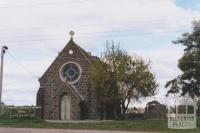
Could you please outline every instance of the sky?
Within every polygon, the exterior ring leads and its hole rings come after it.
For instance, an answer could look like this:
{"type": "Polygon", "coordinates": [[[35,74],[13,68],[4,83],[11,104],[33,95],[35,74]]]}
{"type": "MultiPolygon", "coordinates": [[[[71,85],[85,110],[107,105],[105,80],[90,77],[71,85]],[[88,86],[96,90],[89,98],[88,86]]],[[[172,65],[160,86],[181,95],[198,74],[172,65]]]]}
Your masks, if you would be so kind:
{"type": "Polygon", "coordinates": [[[3,103],[10,105],[35,105],[36,99],[36,94],[39,88],[39,84],[38,80],[70,39],[69,33],[72,29],[75,33],[74,39],[77,44],[94,55],[98,57],[105,48],[106,41],[112,41],[116,44],[120,43],[121,47],[131,54],[136,54],[142,57],[146,60],[152,60],[151,70],[155,75],[160,86],[156,96],[148,99],[141,103],[132,103],[131,106],[144,106],[146,102],[154,99],[158,100],[162,103],[168,102],[165,97],[167,89],[164,86],[166,82],[181,73],[177,66],[177,61],[183,54],[183,46],[172,44],[172,41],[180,37],[182,33],[192,31],[191,22],[200,18],[200,0],[110,0],[0,0],[0,45],[7,45],[9,48],[5,55],[3,89],[3,103]]]}

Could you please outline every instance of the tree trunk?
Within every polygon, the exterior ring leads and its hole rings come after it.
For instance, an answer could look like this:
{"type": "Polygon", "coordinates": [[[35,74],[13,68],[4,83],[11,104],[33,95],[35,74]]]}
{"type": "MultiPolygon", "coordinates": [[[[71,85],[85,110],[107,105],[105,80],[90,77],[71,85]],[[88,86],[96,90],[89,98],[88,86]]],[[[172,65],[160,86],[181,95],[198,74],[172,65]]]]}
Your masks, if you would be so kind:
{"type": "Polygon", "coordinates": [[[106,120],[107,120],[107,104],[105,103],[103,103],[103,119],[106,120]]]}
{"type": "Polygon", "coordinates": [[[103,102],[101,102],[100,113],[101,120],[105,119],[104,118],[104,106],[103,102]]]}
{"type": "Polygon", "coordinates": [[[125,119],[126,109],[124,102],[122,105],[122,119],[124,120],[125,119]]]}
{"type": "Polygon", "coordinates": [[[131,101],[129,97],[127,104],[125,104],[125,101],[121,101],[121,103],[122,109],[121,107],[122,111],[122,119],[125,119],[126,112],[130,103],[130,102],[131,101]]]}
{"type": "Polygon", "coordinates": [[[114,107],[114,119],[117,120],[118,120],[118,113],[117,104],[115,102],[114,107]]]}
{"type": "Polygon", "coordinates": [[[115,120],[119,120],[121,117],[121,111],[120,102],[115,102],[114,105],[114,111],[113,109],[114,113],[114,118],[115,120]]]}

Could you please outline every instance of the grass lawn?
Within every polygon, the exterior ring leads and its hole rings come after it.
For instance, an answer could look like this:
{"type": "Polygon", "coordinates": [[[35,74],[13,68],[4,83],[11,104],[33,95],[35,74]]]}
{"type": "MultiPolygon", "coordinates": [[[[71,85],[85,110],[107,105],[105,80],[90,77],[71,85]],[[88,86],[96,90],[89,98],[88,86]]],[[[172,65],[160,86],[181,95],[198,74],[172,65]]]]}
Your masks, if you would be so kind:
{"type": "Polygon", "coordinates": [[[44,121],[40,120],[0,120],[0,127],[8,127],[27,128],[47,128],[66,129],[81,129],[100,130],[117,130],[136,131],[152,131],[164,133],[200,133],[200,128],[199,128],[192,130],[171,130],[167,128],[167,121],[163,120],[142,120],[122,121],[109,121],[105,122],[89,123],[65,123],[48,123],[44,121]]]}

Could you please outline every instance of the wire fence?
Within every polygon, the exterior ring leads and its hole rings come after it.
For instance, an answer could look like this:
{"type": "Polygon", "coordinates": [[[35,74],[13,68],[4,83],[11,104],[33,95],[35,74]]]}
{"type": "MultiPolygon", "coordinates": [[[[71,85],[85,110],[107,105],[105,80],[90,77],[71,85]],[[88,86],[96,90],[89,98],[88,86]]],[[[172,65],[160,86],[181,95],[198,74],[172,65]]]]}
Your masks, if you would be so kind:
{"type": "Polygon", "coordinates": [[[0,119],[33,119],[38,118],[38,114],[40,114],[41,110],[41,108],[36,106],[1,106],[0,109],[0,119]]]}

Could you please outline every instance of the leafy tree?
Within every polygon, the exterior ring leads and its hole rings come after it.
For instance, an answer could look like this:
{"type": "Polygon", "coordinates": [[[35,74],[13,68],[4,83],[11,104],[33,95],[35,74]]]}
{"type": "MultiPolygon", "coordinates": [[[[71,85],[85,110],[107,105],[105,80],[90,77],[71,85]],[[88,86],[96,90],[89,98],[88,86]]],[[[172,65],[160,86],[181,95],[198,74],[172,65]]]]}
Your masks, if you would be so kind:
{"type": "Polygon", "coordinates": [[[193,31],[190,33],[185,33],[181,35],[183,36],[179,38],[175,41],[172,42],[175,44],[180,44],[184,46],[185,47],[183,56],[178,62],[178,66],[179,68],[182,72],[182,74],[177,76],[177,77],[166,83],[166,88],[170,88],[168,92],[168,94],[173,93],[180,93],[181,96],[183,96],[187,94],[193,98],[198,97],[200,97],[200,21],[193,21],[192,25],[193,31]]]}
{"type": "MultiPolygon", "coordinates": [[[[103,55],[99,60],[94,63],[94,65],[91,70],[91,84],[93,88],[95,88],[101,102],[104,103],[111,102],[115,103],[115,109],[114,107],[115,112],[120,106],[120,112],[124,116],[127,109],[131,101],[137,101],[141,99],[142,98],[154,95],[158,86],[155,79],[155,76],[151,73],[150,68],[150,62],[146,63],[143,59],[136,56],[133,57],[129,55],[123,50],[118,46],[113,45],[109,45],[103,55]]],[[[117,114],[117,112],[113,113],[117,114]]]]}

